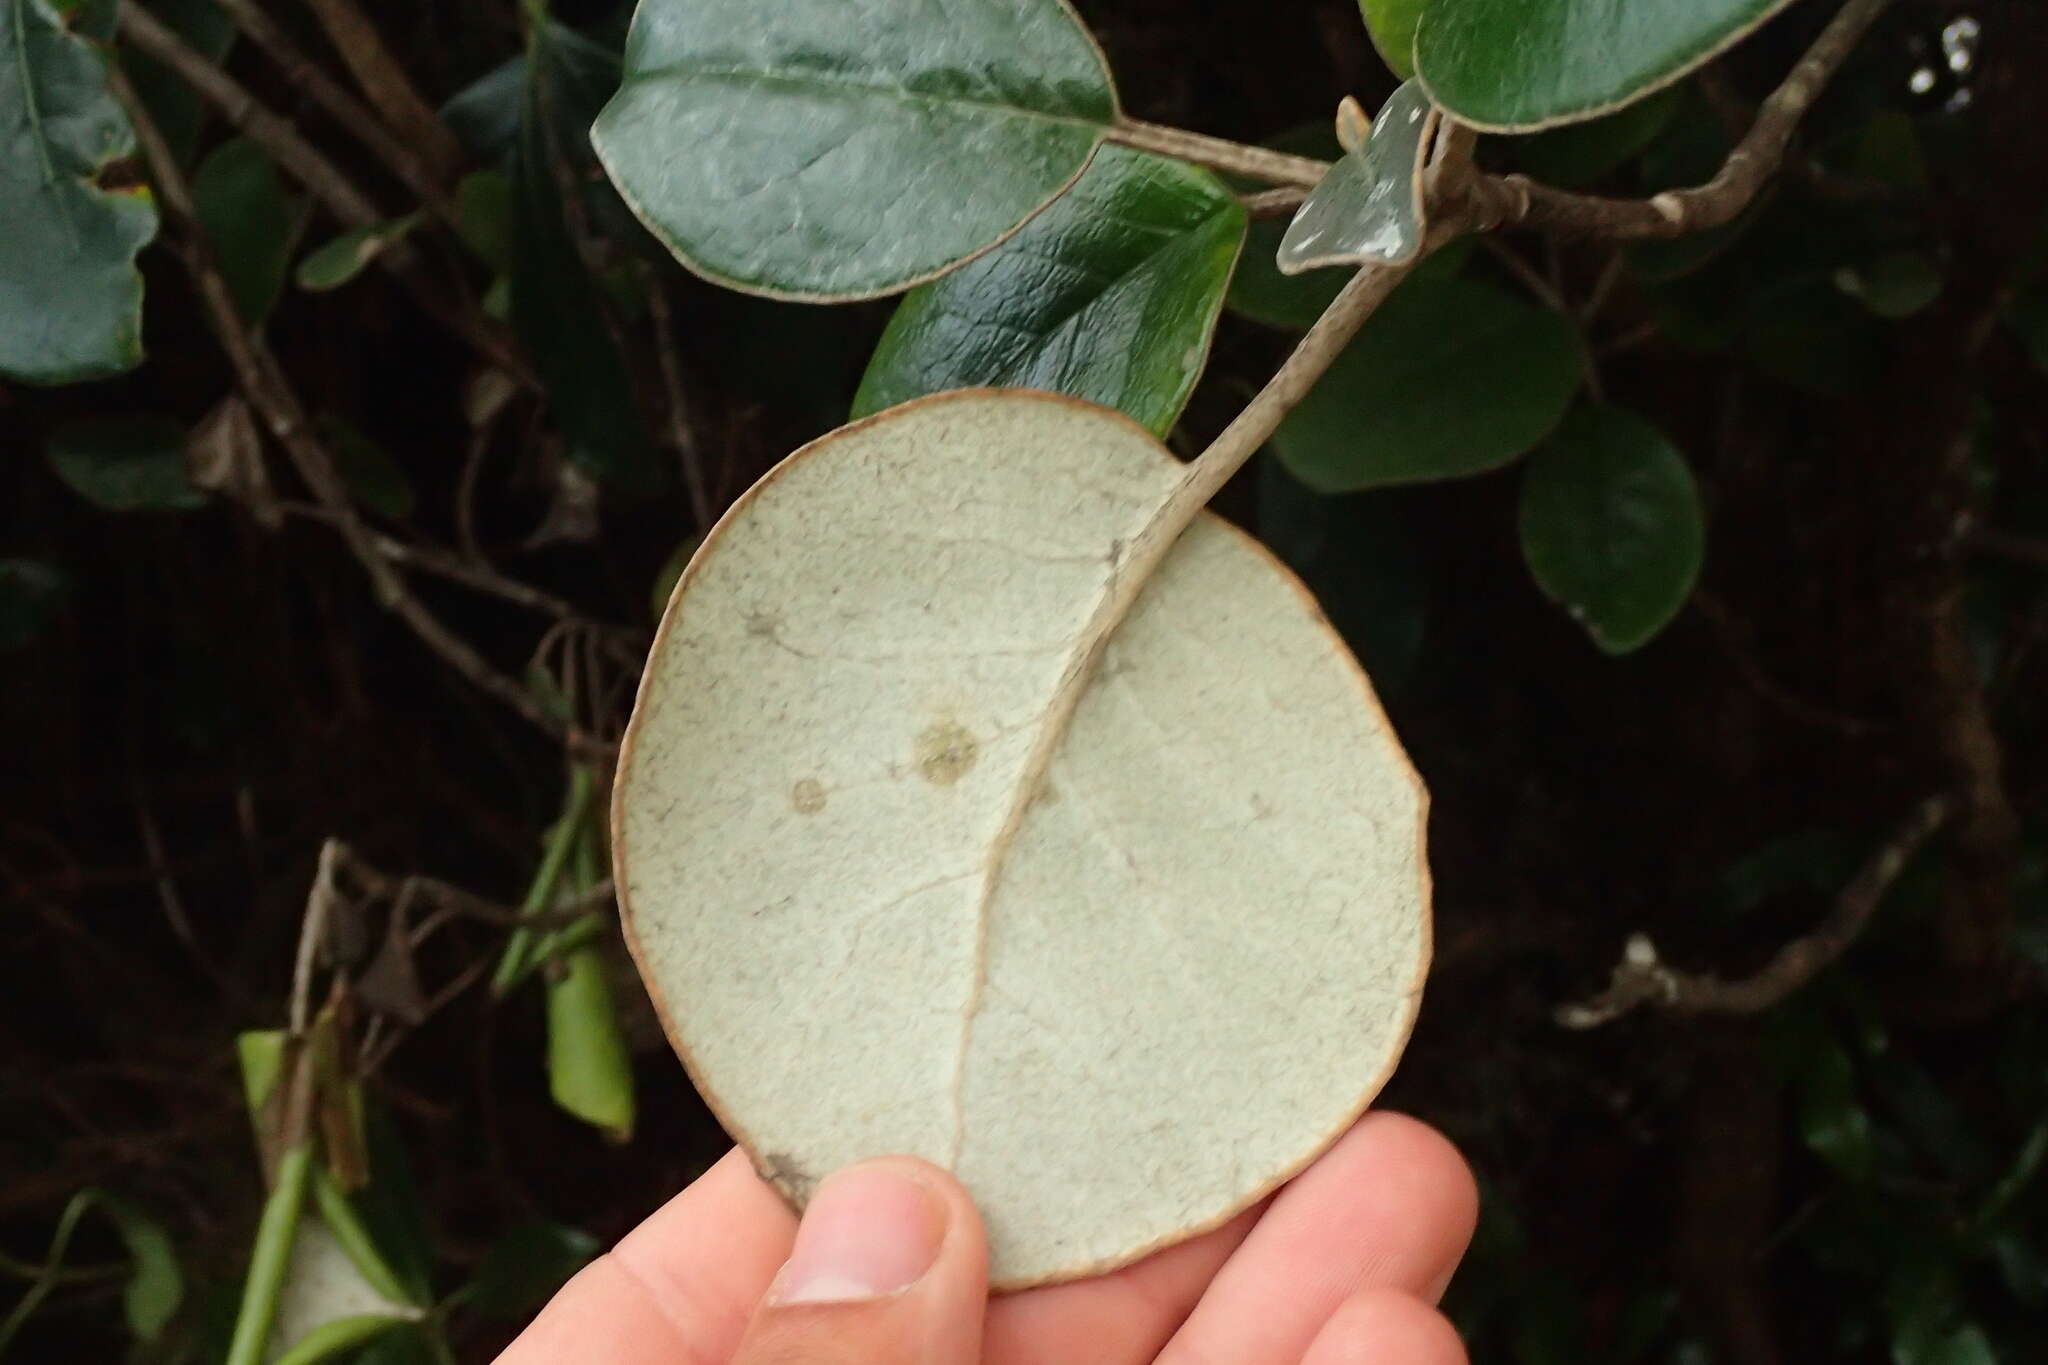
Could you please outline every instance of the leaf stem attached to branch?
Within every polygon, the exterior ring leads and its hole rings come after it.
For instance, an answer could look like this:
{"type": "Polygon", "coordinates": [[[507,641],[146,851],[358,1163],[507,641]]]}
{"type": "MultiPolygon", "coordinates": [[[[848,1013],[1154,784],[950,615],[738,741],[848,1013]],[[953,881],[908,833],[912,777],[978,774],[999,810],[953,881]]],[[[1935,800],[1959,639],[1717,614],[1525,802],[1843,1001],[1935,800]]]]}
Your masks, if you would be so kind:
{"type": "Polygon", "coordinates": [[[1274,184],[1313,188],[1331,169],[1327,162],[1217,138],[1169,126],[1122,118],[1109,129],[1109,140],[1129,147],[1177,158],[1218,170],[1274,184]]]}

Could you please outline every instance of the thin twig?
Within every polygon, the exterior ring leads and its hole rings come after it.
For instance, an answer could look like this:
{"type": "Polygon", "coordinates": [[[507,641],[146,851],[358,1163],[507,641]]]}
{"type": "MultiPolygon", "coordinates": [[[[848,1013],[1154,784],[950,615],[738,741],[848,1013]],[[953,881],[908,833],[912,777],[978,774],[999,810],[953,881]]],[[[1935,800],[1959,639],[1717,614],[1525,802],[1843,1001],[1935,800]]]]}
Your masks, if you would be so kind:
{"type": "Polygon", "coordinates": [[[1663,964],[1648,936],[1633,934],[1606,990],[1589,1000],[1561,1007],[1555,1015],[1560,1026],[1587,1030],[1621,1017],[1639,1006],[1650,1005],[1678,1014],[1758,1014],[1782,1002],[1842,955],[1863,932],[1882,899],[1909,862],[1949,817],[1951,806],[1945,797],[1931,797],[1919,803],[1841,892],[1826,920],[1810,933],[1783,945],[1766,965],[1749,977],[1733,980],[1683,972],[1663,964]]]}
{"type": "MultiPolygon", "coordinates": [[[[368,17],[350,0],[308,0],[317,18],[360,86],[391,127],[414,143],[442,177],[452,174],[461,157],[461,150],[452,134],[413,85],[402,65],[394,58],[368,17]]],[[[248,0],[234,0],[246,6],[248,0]]]]}
{"type": "Polygon", "coordinates": [[[1292,216],[1298,209],[1308,193],[1303,187],[1289,185],[1240,195],[1240,203],[1250,217],[1257,220],[1292,216]]]}
{"type": "Polygon", "coordinates": [[[1971,549],[1988,556],[2030,566],[2048,568],[2048,541],[2014,533],[1987,528],[1976,528],[1967,533],[1966,542],[1971,549]]]}
{"type": "Polygon", "coordinates": [[[421,604],[377,547],[351,500],[331,455],[314,430],[307,411],[262,337],[245,325],[198,220],[188,183],[143,104],[120,72],[111,71],[108,85],[126,108],[163,204],[184,221],[184,261],[200,294],[213,329],[226,352],[246,396],[292,460],[300,476],[332,516],[344,542],[368,574],[377,601],[402,619],[431,650],[482,690],[494,696],[552,737],[567,738],[564,728],[524,686],[495,668],[421,604]]]}
{"type": "Polygon", "coordinates": [[[1694,187],[1666,191],[1638,201],[1574,194],[1545,186],[1522,175],[1478,177],[1474,194],[1481,226],[1519,226],[1566,235],[1621,240],[1675,238],[1726,225],[1742,213],[1781,166],[1798,123],[1890,0],[1848,0],[1781,84],[1761,105],[1753,124],[1711,180],[1694,187]]]}
{"type": "Polygon", "coordinates": [[[672,438],[700,533],[708,533],[717,516],[701,465],[701,451],[690,417],[684,385],[683,370],[674,338],[672,312],[665,282],[658,276],[650,277],[646,294],[669,415],[672,438]]]}
{"type": "MultiPolygon", "coordinates": [[[[370,228],[386,221],[386,215],[333,162],[300,135],[291,123],[262,104],[253,94],[140,6],[126,3],[120,10],[120,32],[140,51],[167,66],[261,148],[347,228],[370,228]]],[[[424,310],[462,338],[487,359],[530,387],[537,386],[531,371],[507,333],[497,325],[449,302],[426,274],[424,258],[411,244],[399,239],[375,256],[378,263],[394,272],[424,310]]]]}
{"type": "Polygon", "coordinates": [[[304,1039],[310,1020],[311,983],[320,948],[324,944],[327,926],[338,891],[335,881],[336,868],[341,855],[341,846],[338,840],[329,837],[322,845],[303,917],[295,961],[289,1015],[290,1037],[304,1039]]]}
{"type": "Polygon", "coordinates": [[[1173,127],[1123,117],[1110,127],[1107,140],[1273,184],[1314,188],[1330,170],[1330,164],[1314,158],[1304,157],[1226,140],[1173,127]]]}
{"type": "Polygon", "coordinates": [[[334,80],[253,0],[217,0],[239,29],[277,64],[286,80],[321,106],[334,121],[376,155],[435,215],[452,224],[458,219],[442,183],[459,158],[459,147],[429,110],[428,119],[446,145],[444,151],[430,135],[423,141],[415,134],[410,141],[392,130],[397,120],[388,125],[372,109],[334,80]]]}

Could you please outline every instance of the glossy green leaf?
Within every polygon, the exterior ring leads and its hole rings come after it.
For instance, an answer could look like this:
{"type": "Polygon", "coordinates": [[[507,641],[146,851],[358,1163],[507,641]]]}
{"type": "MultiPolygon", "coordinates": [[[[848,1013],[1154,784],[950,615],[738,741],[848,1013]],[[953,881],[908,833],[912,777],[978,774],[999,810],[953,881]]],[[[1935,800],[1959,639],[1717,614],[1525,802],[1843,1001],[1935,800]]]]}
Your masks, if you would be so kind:
{"type": "Polygon", "coordinates": [[[1428,0],[1359,0],[1361,12],[1374,45],[1390,69],[1405,81],[1415,75],[1414,51],[1415,31],[1428,0]]]}
{"type": "Polygon", "coordinates": [[[561,117],[604,54],[587,40],[556,24],[536,26],[511,175],[513,194],[513,261],[509,290],[510,318],[545,386],[551,415],[566,439],[570,458],[591,476],[642,492],[660,486],[662,469],[640,417],[626,362],[564,210],[558,157],[575,161],[577,131],[562,124],[561,117]]]}
{"type": "Polygon", "coordinates": [[[1507,464],[1539,442],[1562,417],[1583,376],[1583,356],[1573,323],[1560,315],[1480,283],[1428,278],[1409,280],[1381,306],[1325,376],[1279,427],[1272,445],[1294,476],[1317,491],[1332,492],[1466,476],[1507,464]]]}
{"type": "Polygon", "coordinates": [[[192,179],[191,189],[200,222],[214,247],[220,270],[245,320],[259,324],[267,318],[283,289],[295,237],[294,212],[272,161],[257,143],[244,136],[220,142],[201,162],[192,179]]]}
{"type": "Polygon", "coordinates": [[[1413,259],[1422,247],[1426,231],[1421,177],[1435,118],[1427,96],[1417,81],[1410,81],[1397,88],[1376,116],[1367,144],[1344,155],[1308,194],[1284,233],[1276,259],[1282,274],[1297,274],[1320,267],[1401,264],[1413,259]]]}
{"type": "Polygon", "coordinates": [[[1585,627],[1601,650],[1617,655],[1641,647],[1670,621],[1689,595],[1702,565],[1705,531],[1701,503],[1691,471],[1676,449],[1657,431],[1629,411],[1588,402],[1575,408],[1530,460],[1522,483],[1519,520],[1524,556],[1540,588],[1585,627]]]}
{"type": "Polygon", "coordinates": [[[1418,73],[1439,105],[1473,127],[1495,131],[1528,131],[1596,116],[1654,92],[1711,59],[1781,9],[1789,0],[1574,0],[1457,0],[1428,8],[1415,38],[1418,73]]]}
{"type": "Polygon", "coordinates": [[[1541,182],[1565,188],[1586,187],[1608,175],[1641,152],[1662,133],[1683,103],[1683,88],[1674,86],[1604,117],[1519,138],[1509,144],[1520,170],[1541,182]]]}
{"type": "Polygon", "coordinates": [[[388,1332],[410,1325],[409,1318],[380,1314],[359,1314],[330,1321],[313,1329],[275,1359],[271,1365],[320,1365],[324,1362],[334,1361],[361,1349],[388,1332]]]}
{"type": "Polygon", "coordinates": [[[295,281],[299,288],[312,292],[324,292],[338,288],[354,279],[393,243],[402,240],[421,220],[419,213],[350,230],[318,247],[301,260],[295,273],[295,281]]]}
{"type": "Polygon", "coordinates": [[[1207,361],[1210,339],[1243,237],[1247,218],[1239,202],[1211,174],[1176,161],[1118,147],[1105,147],[1072,190],[1000,247],[906,296],[882,338],[854,402],[854,417],[864,416],[921,395],[976,385],[1025,387],[1065,393],[1117,408],[1162,436],[1172,426],[1207,361]]]}
{"type": "Polygon", "coordinates": [[[722,284],[776,296],[831,300],[887,294],[935,276],[997,243],[1064,189],[1082,170],[1117,111],[1110,76],[1098,49],[1063,0],[955,0],[937,7],[918,0],[872,0],[851,17],[841,0],[642,0],[628,41],[624,82],[592,130],[595,144],[616,185],[650,228],[687,266],[722,284]]]}
{"type": "Polygon", "coordinates": [[[77,494],[110,511],[191,509],[205,504],[205,494],[193,486],[187,474],[184,452],[185,430],[180,424],[166,417],[142,416],[83,419],[58,428],[49,441],[46,454],[53,469],[77,494]]]}
{"type": "Polygon", "coordinates": [[[532,1313],[602,1249],[598,1240],[582,1230],[538,1220],[515,1227],[500,1237],[487,1251],[463,1295],[474,1310],[496,1318],[523,1319],[532,1313]]]}
{"type": "Polygon", "coordinates": [[[1743,342],[1749,359],[1759,369],[1786,384],[1824,396],[1844,397],[1870,386],[1881,372],[1885,357],[1877,325],[1864,308],[1842,294],[1830,279],[1818,275],[1789,278],[1755,294],[1748,302],[1743,342]]]}
{"type": "Polygon", "coordinates": [[[134,134],[124,114],[107,90],[105,58],[92,44],[67,32],[49,0],[0,0],[0,193],[6,225],[0,232],[0,375],[38,384],[75,382],[125,371],[140,363],[142,283],[135,255],[156,233],[157,215],[152,196],[129,176],[109,172],[135,153],[134,134]]]}
{"type": "Polygon", "coordinates": [[[621,1142],[631,1137],[637,1103],[632,1069],[600,949],[588,945],[565,954],[558,960],[559,974],[550,976],[547,987],[548,1063],[551,1095],[562,1108],[621,1142]]]}
{"type": "Polygon", "coordinates": [[[413,514],[417,499],[411,480],[398,462],[384,447],[335,414],[322,414],[315,426],[328,446],[338,472],[358,501],[376,514],[395,520],[405,520],[413,514]]]}
{"type": "Polygon", "coordinates": [[[23,558],[0,559],[0,653],[23,647],[41,635],[62,608],[69,596],[69,582],[63,573],[55,567],[41,561],[23,558]]]}

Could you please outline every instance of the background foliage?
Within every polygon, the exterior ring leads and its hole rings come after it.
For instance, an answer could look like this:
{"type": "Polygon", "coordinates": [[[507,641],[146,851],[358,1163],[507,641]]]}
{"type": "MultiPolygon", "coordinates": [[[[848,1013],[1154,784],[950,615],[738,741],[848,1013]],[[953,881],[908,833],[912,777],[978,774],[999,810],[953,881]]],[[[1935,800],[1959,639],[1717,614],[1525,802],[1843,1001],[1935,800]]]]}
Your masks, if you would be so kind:
{"type": "MultiPolygon", "coordinates": [[[[326,172],[229,120],[125,36],[114,60],[179,166],[236,314],[267,347],[343,484],[345,516],[246,401],[205,317],[181,223],[141,253],[143,364],[118,324],[136,289],[125,263],[82,287],[40,270],[65,226],[138,249],[171,197],[148,192],[103,72],[112,8],[9,0],[1,44],[59,44],[62,188],[0,155],[0,283],[55,330],[0,336],[0,724],[5,733],[0,1034],[0,1274],[35,1296],[15,1356],[217,1360],[264,1191],[250,1120],[267,1094],[260,1032],[283,1023],[299,924],[326,838],[391,876],[419,874],[558,916],[512,942],[484,905],[434,924],[363,870],[335,913],[338,951],[358,968],[359,1015],[331,1027],[378,1058],[353,1130],[368,1184],[315,1197],[338,1259],[374,1296],[337,1356],[485,1360],[556,1282],[721,1152],[598,913],[604,860],[591,799],[666,586],[716,513],[786,451],[862,411],[944,384],[977,308],[1028,294],[1046,311],[982,361],[1122,405],[1191,454],[1223,427],[1336,289],[1338,272],[1283,278],[1270,265],[1283,220],[1244,222],[1217,178],[1116,148],[1011,244],[908,299],[817,308],[725,293],[678,269],[605,180],[587,131],[618,83],[625,15],[606,3],[366,5],[379,45],[352,40],[340,0],[264,7],[279,47],[204,0],[149,0],[140,7],[297,133],[326,172]],[[1136,322],[1049,266],[1078,234],[1122,279],[1196,282],[1136,322]],[[1070,353],[1121,323],[1177,341],[1120,372],[1070,353]],[[314,95],[307,73],[367,94],[374,139],[314,95]],[[1116,216],[1112,234],[1057,216],[1086,203],[1116,216]],[[423,645],[422,613],[468,653],[423,645]]],[[[2048,1029],[2041,696],[2048,618],[2048,290],[2037,279],[2048,186],[2048,18],[2032,0],[1899,0],[1807,119],[1782,176],[1738,221],[1699,237],[1622,247],[1513,233],[1438,254],[1399,292],[1219,505],[1296,565],[1371,670],[1433,793],[1439,951],[1416,1041],[1385,1100],[1445,1127],[1482,1174],[1486,1221],[1449,1302],[1479,1361],[1960,1365],[2037,1360],[2048,1291],[2048,1029]],[[1557,1008],[1595,993],[1635,932],[1683,967],[1741,977],[1814,925],[1909,807],[1931,795],[1954,807],[1842,962],[1769,1011],[1713,1017],[1647,1010],[1591,1030],[1560,1027],[1557,1008]]],[[[1380,105],[1417,5],[1336,0],[1082,0],[1132,114],[1326,157],[1337,99],[1380,105]]],[[[1626,197],[1704,179],[1828,15],[1803,4],[1662,94],[1595,121],[1479,145],[1482,165],[1626,197]]],[[[1503,120],[1548,118],[1530,81],[1478,72],[1473,94],[1523,92],[1503,120]]],[[[1736,28],[1767,6],[1731,2],[1673,10],[1736,28]]]]}

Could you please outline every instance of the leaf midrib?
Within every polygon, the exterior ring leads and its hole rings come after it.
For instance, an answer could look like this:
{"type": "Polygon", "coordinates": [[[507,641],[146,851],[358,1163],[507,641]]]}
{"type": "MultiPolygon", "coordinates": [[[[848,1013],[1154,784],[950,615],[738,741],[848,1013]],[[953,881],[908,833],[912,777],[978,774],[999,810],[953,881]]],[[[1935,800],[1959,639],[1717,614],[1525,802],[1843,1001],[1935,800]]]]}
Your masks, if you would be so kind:
{"type": "MultiPolygon", "coordinates": [[[[846,91],[908,104],[971,109],[1099,133],[1112,125],[1113,120],[1100,120],[1033,109],[1027,106],[958,96],[921,94],[902,87],[806,74],[801,76],[782,72],[703,66],[682,61],[631,73],[624,85],[678,76],[713,81],[846,91]]],[[[1115,97],[1111,90],[1109,100],[1114,109],[1115,97]]]]}

